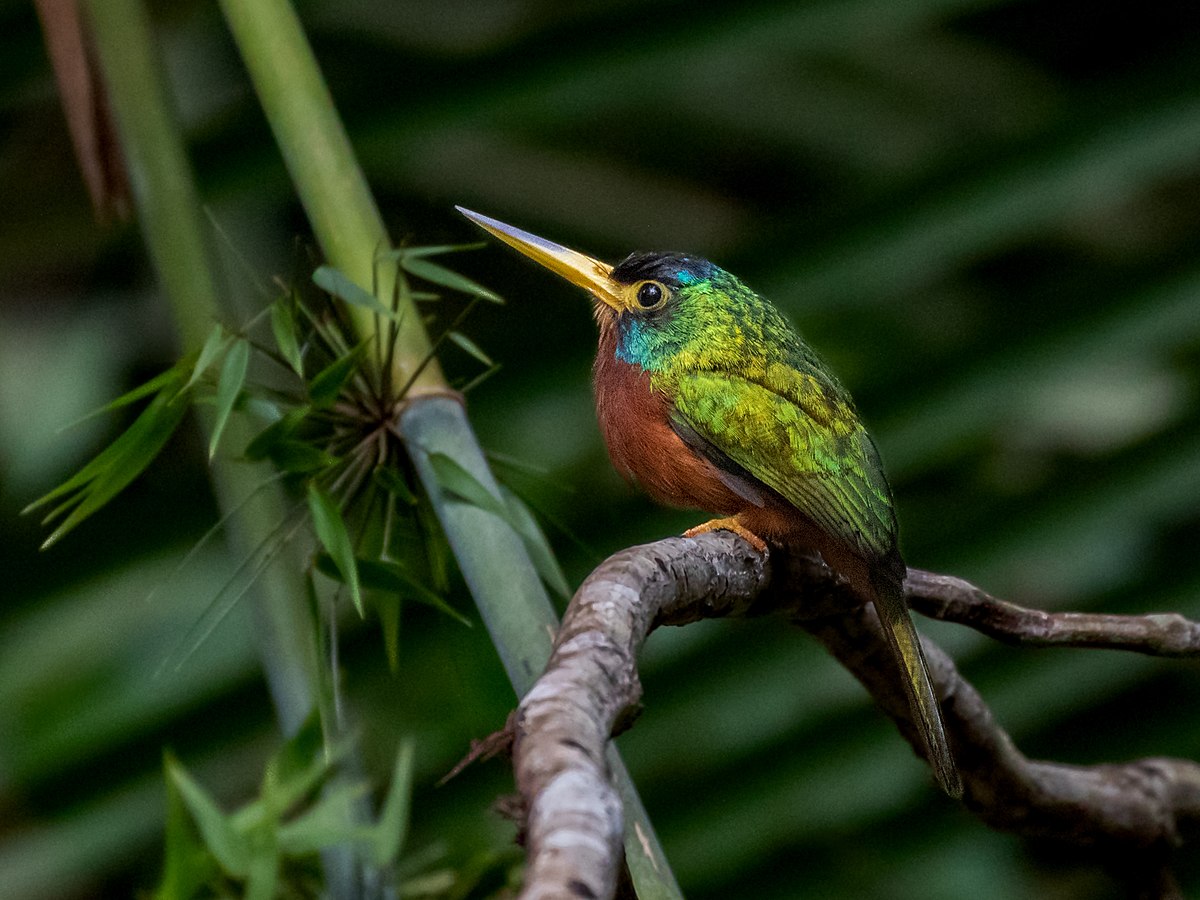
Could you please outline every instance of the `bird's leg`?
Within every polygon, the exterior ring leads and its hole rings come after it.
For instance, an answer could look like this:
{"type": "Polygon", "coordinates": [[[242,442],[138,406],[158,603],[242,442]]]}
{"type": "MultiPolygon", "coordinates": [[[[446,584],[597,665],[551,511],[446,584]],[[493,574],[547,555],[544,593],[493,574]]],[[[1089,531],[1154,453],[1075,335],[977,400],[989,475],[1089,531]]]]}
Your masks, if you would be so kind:
{"type": "Polygon", "coordinates": [[[742,525],[736,517],[724,517],[713,519],[689,529],[683,533],[685,537],[694,537],[698,535],[718,530],[726,530],[736,533],[747,541],[758,553],[763,554],[767,552],[767,544],[762,538],[742,525]]]}

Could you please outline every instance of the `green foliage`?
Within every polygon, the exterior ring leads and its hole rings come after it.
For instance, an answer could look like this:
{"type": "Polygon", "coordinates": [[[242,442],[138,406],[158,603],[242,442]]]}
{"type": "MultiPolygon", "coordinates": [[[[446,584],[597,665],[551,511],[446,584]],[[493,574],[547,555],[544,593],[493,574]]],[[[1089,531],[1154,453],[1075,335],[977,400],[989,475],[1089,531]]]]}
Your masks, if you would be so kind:
{"type": "Polygon", "coordinates": [[[414,751],[412,741],[401,742],[392,770],[390,784],[375,823],[356,823],[353,810],[370,788],[364,783],[350,783],[335,776],[335,770],[348,745],[326,752],[315,716],[268,761],[258,796],[226,814],[210,793],[169,753],[165,760],[168,808],[166,855],[163,874],[156,896],[162,900],[187,900],[204,892],[223,892],[234,882],[247,898],[270,900],[278,895],[295,896],[296,888],[284,888],[290,866],[310,860],[323,849],[335,846],[356,845],[383,872],[395,867],[407,833],[411,798],[414,751]]]}
{"type": "MultiPolygon", "coordinates": [[[[445,243],[476,237],[451,207],[460,202],[613,262],[632,249],[681,249],[713,259],[781,306],[847,385],[875,436],[896,494],[904,552],[912,564],[965,576],[1012,599],[1052,609],[1199,614],[1196,496],[1200,496],[1197,112],[1193,73],[1200,35],[1188,4],[1105,6],[1067,2],[734,4],[697,10],[633,4],[543,5],[519,18],[460,15],[440,3],[349,5],[312,0],[303,16],[392,234],[445,243]]],[[[14,3],[4,14],[5,153],[0,164],[0,457],[5,600],[0,615],[0,792],[3,893],[20,899],[91,895],[152,884],[162,822],[159,746],[167,739],[221,798],[253,794],[267,709],[242,609],[175,676],[147,677],[228,574],[216,540],[155,604],[141,602],[188,540],[211,522],[204,454],[173,444],[127,494],[88,519],[54,552],[37,556],[38,531],[14,512],[76,469],[166,382],[69,431],[56,431],[164,366],[166,329],[147,326],[149,272],[129,230],[98,230],[81,192],[33,7],[14,3]]],[[[934,796],[926,771],[835,663],[779,622],[766,620],[673,628],[651,638],[642,670],[646,710],[620,743],[689,897],[1116,898],[1121,890],[1091,866],[993,832],[934,796]]],[[[595,336],[583,298],[495,247],[455,265],[510,298],[502,316],[485,300],[464,329],[505,371],[471,393],[468,412],[486,445],[540,465],[548,474],[518,481],[535,508],[580,537],[557,548],[572,584],[609,552],[686,529],[697,516],[655,508],[612,474],[596,431],[587,377],[595,336]]],[[[364,722],[364,745],[386,770],[400,722],[422,738],[410,847],[447,842],[440,860],[401,876],[436,892],[488,866],[512,839],[485,810],[512,785],[500,763],[479,768],[430,795],[420,789],[505,718],[513,699],[483,632],[396,600],[389,641],[403,679],[390,679],[378,639],[352,616],[339,664],[364,722]]],[[[1185,666],[1110,653],[1017,651],[935,623],[917,624],[952,653],[1026,754],[1081,764],[1165,753],[1200,758],[1197,681],[1185,666]]],[[[257,269],[292,274],[284,292],[306,380],[330,363],[301,304],[313,265],[292,263],[298,206],[240,66],[229,64],[228,33],[208,4],[156,5],[203,196],[257,269]]],[[[388,467],[365,475],[394,506],[391,558],[459,610],[470,608],[439,542],[420,539],[436,527],[405,472],[388,467]]],[[[307,396],[275,331],[245,335],[280,358],[282,375],[253,352],[248,387],[262,370],[290,396],[236,406],[220,454],[238,454],[233,427],[243,415],[290,419],[291,439],[342,459],[346,449],[312,441],[327,412],[292,415],[307,396]]],[[[410,297],[445,299],[420,306],[440,335],[459,307],[450,292],[412,281],[410,297]]],[[[471,384],[481,364],[456,345],[442,359],[455,383],[471,384]]],[[[506,848],[475,897],[501,887],[516,852],[506,848]]],[[[1183,893],[1200,893],[1199,861],[1182,859],[1183,893]]],[[[211,399],[220,360],[193,389],[211,399]]],[[[303,517],[306,467],[290,476],[303,517]]],[[[365,503],[342,508],[352,532],[365,503]]]]}

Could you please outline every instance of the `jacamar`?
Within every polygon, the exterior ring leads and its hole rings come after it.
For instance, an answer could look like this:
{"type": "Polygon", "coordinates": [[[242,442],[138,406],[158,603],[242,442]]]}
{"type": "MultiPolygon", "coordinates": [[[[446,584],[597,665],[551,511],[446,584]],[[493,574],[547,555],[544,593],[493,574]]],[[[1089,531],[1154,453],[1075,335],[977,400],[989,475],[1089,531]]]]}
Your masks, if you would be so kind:
{"type": "Polygon", "coordinates": [[[619,472],[664,505],[705,510],[722,516],[687,531],[688,536],[722,528],[739,533],[761,552],[768,542],[816,550],[861,598],[873,603],[901,671],[901,679],[939,785],[953,798],[963,791],[946,739],[940,709],[902,590],[906,567],[900,553],[892,495],[875,444],[859,418],[849,393],[772,304],[714,263],[688,254],[635,252],[614,266],[459,206],[464,215],[502,241],[591,294],[600,336],[593,372],[597,416],[612,463],[619,472]]]}

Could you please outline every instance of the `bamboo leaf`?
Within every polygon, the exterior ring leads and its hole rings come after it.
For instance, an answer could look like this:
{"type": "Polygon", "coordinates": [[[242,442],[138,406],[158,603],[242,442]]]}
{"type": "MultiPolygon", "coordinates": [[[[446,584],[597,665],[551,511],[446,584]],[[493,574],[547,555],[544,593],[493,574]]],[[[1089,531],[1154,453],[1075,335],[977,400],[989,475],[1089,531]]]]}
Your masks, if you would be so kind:
{"type": "Polygon", "coordinates": [[[269,458],[278,470],[291,474],[303,474],[317,472],[339,463],[339,459],[326,451],[305,441],[284,439],[273,444],[268,452],[269,458]]]}
{"type": "Polygon", "coordinates": [[[400,258],[400,265],[410,274],[432,283],[500,305],[504,304],[503,298],[486,288],[460,274],[420,256],[409,256],[400,258]]]}
{"type": "Polygon", "coordinates": [[[72,510],[42,545],[43,549],[50,547],[79,524],[106,504],[139,475],[159,453],[178,425],[187,409],[186,403],[172,403],[166,393],[160,393],[124,433],[65,485],[38,501],[39,505],[53,495],[61,495],[63,489],[78,490],[77,494],[52,511],[47,521],[72,510]]]}
{"type": "Polygon", "coordinates": [[[396,248],[381,254],[381,258],[401,261],[408,259],[419,258],[450,253],[482,249],[487,246],[485,241],[465,244],[413,246],[396,248]]]}
{"type": "Polygon", "coordinates": [[[248,837],[250,849],[243,900],[275,900],[279,873],[281,842],[275,821],[266,821],[255,828],[248,837]]]}
{"type": "Polygon", "coordinates": [[[276,444],[290,439],[311,412],[311,407],[303,406],[291,409],[278,419],[267,426],[250,441],[243,454],[248,460],[256,461],[268,458],[276,444]]]}
{"type": "Polygon", "coordinates": [[[222,326],[218,322],[210,332],[198,355],[189,379],[184,388],[185,391],[195,385],[206,372],[225,347],[229,341],[222,326]]]}
{"type": "Polygon", "coordinates": [[[404,844],[407,834],[410,814],[415,747],[412,739],[403,739],[399,746],[388,792],[381,809],[378,821],[373,831],[371,846],[373,860],[376,866],[386,869],[394,864],[404,844]]]}
{"type": "Polygon", "coordinates": [[[340,511],[330,496],[311,481],[308,488],[308,503],[317,537],[332,559],[350,591],[352,600],[360,616],[365,616],[364,611],[358,572],[351,539],[340,511]]]}
{"type": "Polygon", "coordinates": [[[362,838],[371,832],[355,825],[355,808],[358,802],[370,789],[364,784],[330,786],[322,795],[318,802],[296,819],[280,826],[277,833],[279,850],[288,856],[313,854],[324,848],[362,838]]]}
{"type": "Polygon", "coordinates": [[[303,377],[303,364],[299,345],[297,341],[295,320],[289,305],[289,297],[281,297],[272,304],[270,313],[272,331],[277,348],[282,356],[298,376],[303,377]]]}
{"type": "Polygon", "coordinates": [[[529,508],[520,497],[501,483],[500,488],[508,506],[514,528],[521,537],[536,569],[547,586],[564,598],[569,599],[572,592],[560,565],[544,533],[529,508]]]}
{"type": "Polygon", "coordinates": [[[376,482],[381,488],[409,505],[415,505],[419,499],[409,486],[403,476],[393,468],[388,466],[378,466],[373,472],[373,476],[376,482]]]}
{"type": "MultiPolygon", "coordinates": [[[[93,410],[59,429],[61,432],[101,414],[118,409],[133,403],[170,386],[177,382],[182,380],[181,368],[182,362],[171,368],[166,370],[153,378],[100,407],[93,410]]],[[[181,393],[187,389],[186,385],[178,391],[181,393]]]]}
{"type": "MultiPolygon", "coordinates": [[[[164,389],[126,430],[107,447],[66,481],[31,503],[22,510],[22,514],[27,514],[62,496],[79,489],[108,469],[140,440],[151,427],[152,420],[159,414],[159,410],[170,401],[164,389]]],[[[163,380],[164,386],[183,377],[176,367],[153,380],[163,380]]],[[[57,517],[53,513],[47,516],[47,521],[57,517]]]]}
{"type": "Polygon", "coordinates": [[[366,308],[376,314],[392,320],[398,321],[396,314],[371,293],[357,284],[339,270],[329,265],[322,265],[314,271],[313,280],[321,289],[349,304],[366,308]]]}
{"type": "MultiPolygon", "coordinates": [[[[217,872],[213,857],[197,837],[189,819],[187,807],[178,786],[173,778],[165,778],[167,802],[163,872],[155,894],[156,900],[190,900],[217,872]]],[[[168,765],[170,754],[164,754],[164,768],[168,765]]]]}
{"type": "Polygon", "coordinates": [[[235,877],[246,877],[250,860],[249,849],[234,827],[229,817],[224,814],[211,796],[183,767],[173,756],[168,756],[166,767],[168,777],[175,786],[193,818],[208,849],[227,873],[235,877]]]}
{"type": "Polygon", "coordinates": [[[432,452],[428,458],[439,484],[447,491],[460,499],[497,516],[510,525],[521,538],[540,576],[548,586],[563,596],[569,597],[571,592],[564,576],[544,536],[530,512],[511,492],[501,486],[502,499],[496,497],[471,473],[446,454],[432,452]]]}
{"type": "MultiPolygon", "coordinates": [[[[414,601],[433,608],[469,627],[473,624],[468,618],[448,604],[444,598],[417,579],[399,563],[389,560],[367,559],[359,557],[355,559],[358,575],[362,588],[398,596],[403,600],[414,601]]],[[[316,569],[328,577],[345,582],[340,569],[329,556],[322,555],[317,558],[316,569]]]]}
{"type": "Polygon", "coordinates": [[[209,455],[210,459],[214,456],[237,399],[244,385],[248,367],[250,348],[248,341],[238,338],[228,352],[222,365],[217,387],[216,410],[209,447],[209,455]]]}
{"type": "Polygon", "coordinates": [[[367,344],[363,342],[344,355],[335,360],[313,377],[308,386],[311,405],[317,409],[327,408],[335,403],[343,389],[356,372],[362,354],[367,344]]]}
{"type": "Polygon", "coordinates": [[[446,334],[449,339],[484,365],[490,368],[495,365],[494,361],[472,340],[462,333],[455,330],[451,330],[446,334]]]}

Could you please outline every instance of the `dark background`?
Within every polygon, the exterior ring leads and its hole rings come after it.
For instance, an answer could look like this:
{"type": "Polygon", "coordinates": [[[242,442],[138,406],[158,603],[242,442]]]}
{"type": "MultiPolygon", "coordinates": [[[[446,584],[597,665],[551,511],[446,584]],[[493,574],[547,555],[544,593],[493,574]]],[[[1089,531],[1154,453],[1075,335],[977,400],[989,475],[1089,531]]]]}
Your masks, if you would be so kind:
{"type": "MultiPolygon", "coordinates": [[[[331,0],[301,4],[301,14],[394,237],[427,244],[478,237],[451,209],[458,202],[612,261],[633,249],[684,249],[716,260],[781,305],[848,384],[876,434],[896,492],[909,564],[965,576],[1006,598],[1049,609],[1200,612],[1200,14],[1193,3],[877,2],[689,4],[331,0]]],[[[181,576],[175,565],[215,519],[200,437],[190,428],[128,493],[52,551],[36,553],[43,530],[18,510],[79,466],[129,419],[116,414],[60,428],[173,361],[172,327],[135,227],[97,226],[79,178],[32,7],[6,0],[0,3],[0,877],[5,898],[123,896],[152,887],[161,854],[161,749],[168,745],[230,806],[249,797],[277,737],[245,610],[239,609],[179,673],[153,677],[159,663],[227,577],[232,564],[215,545],[181,576]]],[[[1081,898],[1120,896],[1120,885],[1070,853],[991,832],[937,793],[927,772],[852,680],[802,634],[765,620],[699,625],[653,636],[645,653],[645,715],[620,742],[688,897],[1081,898]]],[[[510,299],[507,308],[481,310],[465,328],[505,369],[471,396],[469,410],[485,447],[548,469],[547,477],[512,476],[540,510],[573,584],[613,550],[683,530],[699,516],[654,508],[610,472],[594,422],[587,383],[595,333],[582,295],[494,244],[456,262],[510,299]]],[[[420,759],[411,851],[440,848],[443,863],[461,868],[507,847],[512,831],[488,806],[512,785],[503,763],[478,766],[444,789],[430,787],[468,745],[501,724],[514,700],[484,633],[414,607],[403,616],[400,672],[390,675],[374,623],[347,634],[344,667],[371,768],[385,772],[398,734],[415,735],[420,759]]],[[[924,623],[981,690],[1024,752],[1084,764],[1159,754],[1200,757],[1200,681],[1195,664],[1104,652],[1011,650],[960,629],[924,623]]],[[[214,4],[157,3],[154,19],[204,199],[238,251],[259,274],[293,277],[306,266],[307,225],[214,4]]],[[[222,288],[248,306],[260,300],[234,264],[222,288]]],[[[1200,864],[1181,859],[1186,884],[1200,891],[1200,864]]],[[[447,352],[450,372],[471,374],[473,360],[447,352]]]]}

